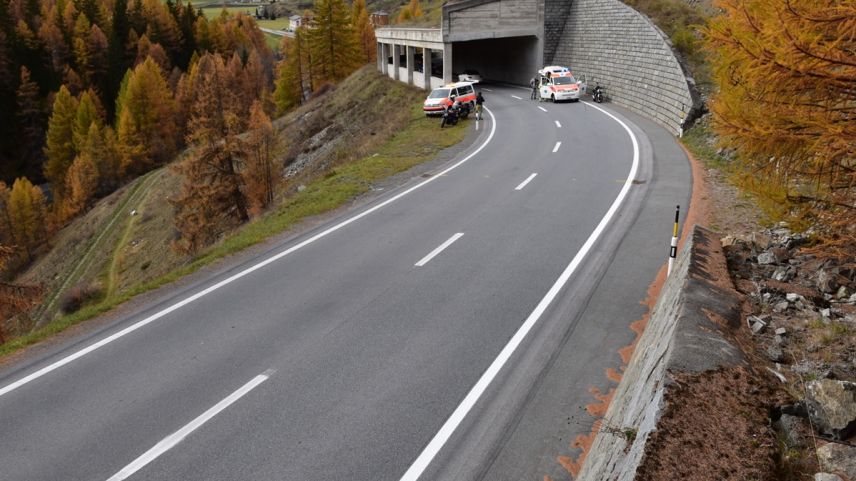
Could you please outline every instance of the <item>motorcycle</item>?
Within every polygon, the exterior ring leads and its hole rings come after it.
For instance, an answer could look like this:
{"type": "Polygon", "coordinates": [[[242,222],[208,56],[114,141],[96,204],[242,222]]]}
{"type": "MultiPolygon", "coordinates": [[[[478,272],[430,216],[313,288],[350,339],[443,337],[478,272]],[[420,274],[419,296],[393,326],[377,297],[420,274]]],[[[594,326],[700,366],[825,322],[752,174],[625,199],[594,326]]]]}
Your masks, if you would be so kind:
{"type": "Polygon", "coordinates": [[[468,105],[454,104],[446,109],[442,115],[441,124],[441,128],[447,125],[456,125],[461,118],[466,119],[469,114],[469,109],[468,105]]]}
{"type": "Polygon", "coordinates": [[[605,99],[603,87],[602,88],[599,84],[597,85],[596,85],[592,91],[592,98],[594,102],[598,103],[602,103],[605,99]]]}

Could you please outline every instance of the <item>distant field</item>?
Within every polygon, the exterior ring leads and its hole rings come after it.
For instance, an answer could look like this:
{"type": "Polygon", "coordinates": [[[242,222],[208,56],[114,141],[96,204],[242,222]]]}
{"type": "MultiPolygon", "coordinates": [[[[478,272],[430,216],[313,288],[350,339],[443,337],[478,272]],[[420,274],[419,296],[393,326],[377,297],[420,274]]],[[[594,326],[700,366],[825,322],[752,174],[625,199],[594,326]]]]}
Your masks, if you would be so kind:
{"type": "Polygon", "coordinates": [[[219,6],[206,7],[202,9],[206,18],[211,19],[218,17],[224,9],[231,15],[239,13],[244,13],[251,16],[255,14],[255,10],[256,6],[251,4],[247,4],[249,5],[237,7],[233,6],[227,7],[217,7],[219,6]]]}
{"type": "MultiPolygon", "coordinates": [[[[252,17],[255,15],[256,4],[247,4],[244,6],[235,6],[223,7],[213,3],[211,6],[203,7],[202,10],[207,19],[211,19],[219,17],[224,9],[231,15],[242,13],[246,14],[252,17]]],[[[260,27],[277,30],[283,30],[288,27],[289,21],[286,16],[273,20],[255,20],[260,27]]],[[[280,48],[281,42],[281,37],[265,33],[265,39],[269,47],[277,52],[280,48]]]]}
{"type": "Polygon", "coordinates": [[[289,26],[290,22],[289,18],[287,16],[283,16],[274,20],[267,20],[263,19],[257,20],[258,26],[265,28],[279,30],[285,30],[289,26]]]}

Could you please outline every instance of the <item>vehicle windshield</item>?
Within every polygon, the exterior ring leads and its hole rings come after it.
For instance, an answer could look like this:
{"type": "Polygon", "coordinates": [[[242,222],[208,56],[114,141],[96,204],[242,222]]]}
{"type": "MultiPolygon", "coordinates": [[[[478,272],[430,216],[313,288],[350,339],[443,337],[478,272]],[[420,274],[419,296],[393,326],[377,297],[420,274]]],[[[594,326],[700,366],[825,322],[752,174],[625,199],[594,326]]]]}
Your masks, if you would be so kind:
{"type": "Polygon", "coordinates": [[[436,89],[431,92],[431,93],[428,98],[431,99],[438,99],[445,98],[449,97],[450,91],[450,89],[436,89]]]}
{"type": "Polygon", "coordinates": [[[571,84],[576,83],[575,79],[571,76],[564,76],[560,77],[557,77],[553,78],[553,83],[556,85],[567,85],[571,84]]]}

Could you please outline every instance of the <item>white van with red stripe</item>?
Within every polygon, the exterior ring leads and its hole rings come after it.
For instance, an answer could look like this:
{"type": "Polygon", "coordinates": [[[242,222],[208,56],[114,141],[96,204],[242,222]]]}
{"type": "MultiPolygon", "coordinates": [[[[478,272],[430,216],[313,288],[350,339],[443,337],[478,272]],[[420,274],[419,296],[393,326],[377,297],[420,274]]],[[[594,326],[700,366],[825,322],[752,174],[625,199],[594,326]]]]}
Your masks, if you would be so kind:
{"type": "Polygon", "coordinates": [[[470,110],[474,110],[475,104],[476,94],[473,86],[475,82],[455,82],[433,90],[426,99],[423,106],[423,111],[428,115],[441,115],[449,107],[453,104],[453,98],[462,104],[468,104],[470,110]]]}
{"type": "Polygon", "coordinates": [[[548,66],[538,71],[539,77],[539,86],[538,90],[539,96],[539,100],[562,101],[579,101],[581,95],[585,93],[586,87],[585,83],[576,79],[568,68],[559,66],[548,66]]]}

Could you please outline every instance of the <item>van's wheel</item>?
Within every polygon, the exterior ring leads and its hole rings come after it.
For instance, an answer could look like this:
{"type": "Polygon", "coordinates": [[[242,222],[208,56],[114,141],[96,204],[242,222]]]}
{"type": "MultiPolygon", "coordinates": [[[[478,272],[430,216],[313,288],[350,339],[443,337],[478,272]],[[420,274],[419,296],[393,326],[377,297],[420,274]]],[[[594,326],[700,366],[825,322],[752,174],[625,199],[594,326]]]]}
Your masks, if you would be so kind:
{"type": "Polygon", "coordinates": [[[555,103],[556,101],[555,95],[551,95],[551,102],[555,103]]]}

